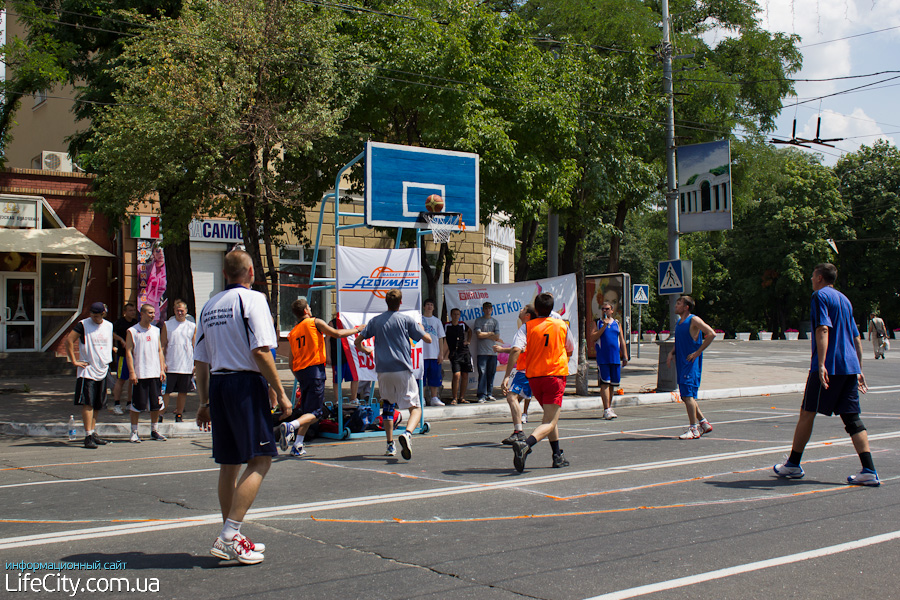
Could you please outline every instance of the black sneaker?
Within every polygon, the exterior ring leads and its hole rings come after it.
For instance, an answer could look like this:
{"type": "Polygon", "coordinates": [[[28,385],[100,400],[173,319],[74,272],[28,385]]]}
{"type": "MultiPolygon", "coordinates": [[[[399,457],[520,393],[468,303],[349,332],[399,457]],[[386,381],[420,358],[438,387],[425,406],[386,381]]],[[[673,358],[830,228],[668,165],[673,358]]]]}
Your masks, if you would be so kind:
{"type": "Polygon", "coordinates": [[[507,445],[512,445],[516,441],[525,441],[526,438],[523,431],[514,431],[507,439],[502,440],[502,444],[507,445]]]}
{"type": "Polygon", "coordinates": [[[100,445],[105,445],[109,442],[99,437],[95,431],[91,436],[94,443],[99,446],[100,445]]]}
{"type": "Polygon", "coordinates": [[[151,439],[155,440],[156,441],[167,441],[167,438],[162,434],[157,431],[153,430],[152,432],[151,430],[151,439]]]}
{"type": "Polygon", "coordinates": [[[176,414],[175,417],[175,421],[176,423],[180,423],[183,422],[183,416],[180,414],[176,414]]]}
{"type": "Polygon", "coordinates": [[[97,449],[97,445],[91,435],[86,435],[84,439],[84,448],[93,449],[97,449]]]}
{"type": "Polygon", "coordinates": [[[525,462],[527,455],[531,453],[531,448],[523,441],[517,441],[519,440],[513,442],[512,447],[514,454],[514,466],[517,472],[522,473],[525,467],[525,462]]]}
{"type": "Polygon", "coordinates": [[[553,454],[552,461],[552,468],[559,468],[571,466],[569,462],[565,457],[562,451],[557,454],[553,454]]]}

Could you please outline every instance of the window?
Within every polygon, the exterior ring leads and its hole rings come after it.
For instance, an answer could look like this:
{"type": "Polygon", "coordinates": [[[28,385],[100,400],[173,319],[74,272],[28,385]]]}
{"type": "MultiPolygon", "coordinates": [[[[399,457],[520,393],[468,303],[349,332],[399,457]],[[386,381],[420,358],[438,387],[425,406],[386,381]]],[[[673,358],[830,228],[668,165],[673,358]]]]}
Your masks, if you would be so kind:
{"type": "Polygon", "coordinates": [[[86,279],[87,261],[63,257],[54,258],[45,256],[41,261],[40,267],[41,307],[41,345],[44,350],[56,339],[61,331],[77,318],[83,297],[82,293],[86,279]]]}
{"type": "Polygon", "coordinates": [[[33,108],[37,108],[41,106],[46,102],[47,98],[47,93],[46,89],[41,91],[37,92],[33,95],[34,101],[33,108]]]}
{"type": "MultiPolygon", "coordinates": [[[[286,335],[294,325],[296,321],[291,310],[291,303],[301,296],[306,296],[309,301],[313,316],[328,321],[332,317],[331,296],[331,290],[318,290],[308,294],[308,287],[314,249],[308,248],[286,247],[280,249],[279,284],[279,326],[282,334],[286,335]]],[[[318,277],[326,277],[328,268],[328,257],[327,250],[320,248],[315,274],[318,277]]]]}

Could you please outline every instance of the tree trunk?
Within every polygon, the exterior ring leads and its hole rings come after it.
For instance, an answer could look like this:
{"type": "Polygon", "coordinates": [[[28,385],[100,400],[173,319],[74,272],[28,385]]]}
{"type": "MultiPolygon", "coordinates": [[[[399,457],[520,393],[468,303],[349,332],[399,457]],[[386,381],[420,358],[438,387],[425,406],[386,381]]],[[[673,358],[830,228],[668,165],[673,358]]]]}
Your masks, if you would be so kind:
{"type": "Polygon", "coordinates": [[[161,190],[159,194],[160,210],[160,218],[166,229],[184,235],[183,241],[177,243],[165,244],[163,248],[166,262],[166,297],[168,301],[167,317],[174,314],[174,300],[184,300],[188,307],[188,314],[198,315],[193,285],[193,277],[191,265],[189,230],[189,222],[179,223],[173,223],[169,208],[173,201],[171,191],[161,190]]]}
{"type": "MultiPolygon", "coordinates": [[[[275,267],[274,256],[274,250],[272,242],[273,236],[271,206],[267,200],[264,205],[263,218],[263,224],[264,242],[266,254],[267,270],[267,274],[270,292],[269,299],[270,312],[275,317],[277,326],[278,314],[279,280],[279,276],[275,267]]],[[[315,265],[311,265],[311,270],[315,273],[315,265]]]]}
{"type": "MultiPolygon", "coordinates": [[[[608,272],[612,273],[619,272],[620,268],[620,253],[621,235],[617,234],[612,234],[610,238],[610,254],[608,268],[608,272]]],[[[628,212],[628,206],[626,200],[621,200],[617,206],[616,215],[614,225],[617,230],[624,231],[625,220],[628,212]]]]}
{"type": "Polygon", "coordinates": [[[570,319],[570,327],[577,326],[576,344],[578,356],[575,382],[576,386],[576,394],[583,396],[588,394],[589,385],[584,324],[584,316],[587,310],[586,305],[584,278],[584,252],[583,241],[586,233],[584,223],[579,219],[568,219],[566,223],[564,239],[567,240],[561,256],[562,260],[562,273],[574,273],[576,277],[577,308],[578,316],[577,323],[573,324],[570,319]]]}
{"type": "Polygon", "coordinates": [[[522,224],[522,240],[519,258],[516,264],[514,277],[516,281],[522,281],[527,280],[529,268],[528,252],[527,250],[533,246],[537,232],[539,222],[535,219],[530,219],[522,224]]]}
{"type": "MultiPolygon", "coordinates": [[[[447,250],[445,260],[446,263],[443,270],[443,282],[445,286],[450,284],[450,271],[454,259],[454,255],[447,244],[442,244],[447,247],[447,250]]],[[[445,323],[449,321],[447,305],[444,301],[441,312],[441,320],[445,323]]]]}

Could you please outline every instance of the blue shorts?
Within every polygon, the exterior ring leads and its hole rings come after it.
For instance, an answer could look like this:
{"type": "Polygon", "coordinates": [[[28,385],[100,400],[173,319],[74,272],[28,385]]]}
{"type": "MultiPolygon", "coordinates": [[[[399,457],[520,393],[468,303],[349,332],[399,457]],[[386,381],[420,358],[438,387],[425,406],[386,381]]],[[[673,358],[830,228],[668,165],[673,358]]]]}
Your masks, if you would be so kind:
{"type": "Polygon", "coordinates": [[[697,395],[699,390],[699,385],[694,385],[679,383],[679,393],[682,398],[692,398],[697,399],[697,395]]]}
{"type": "Polygon", "coordinates": [[[292,419],[304,414],[313,414],[317,419],[321,419],[324,414],[324,397],[325,393],[324,388],[325,382],[325,378],[310,378],[294,372],[295,377],[298,383],[298,391],[300,395],[299,407],[295,406],[294,410],[291,416],[292,419]]]}
{"type": "Polygon", "coordinates": [[[806,411],[819,413],[828,416],[835,414],[860,414],[860,410],[858,390],[858,375],[830,375],[829,380],[829,385],[827,389],[822,389],[817,371],[809,374],[801,407],[806,411]]]}
{"type": "Polygon", "coordinates": [[[250,372],[212,374],[210,378],[209,391],[210,413],[212,429],[213,457],[216,463],[233,465],[245,463],[258,456],[277,456],[276,440],[273,431],[272,416],[269,403],[267,382],[261,374],[250,372]]]}
{"type": "MultiPolygon", "coordinates": [[[[348,362],[344,361],[341,366],[341,378],[342,382],[351,382],[355,381],[353,377],[353,373],[348,362]]],[[[333,383],[337,383],[337,368],[333,368],[333,378],[332,376],[333,383]]]]}
{"type": "Polygon", "coordinates": [[[524,371],[517,371],[510,385],[509,390],[525,398],[531,398],[533,394],[527,378],[524,371]]]}
{"type": "Polygon", "coordinates": [[[125,356],[122,356],[117,359],[116,375],[119,380],[130,380],[130,373],[125,356]]]}
{"type": "Polygon", "coordinates": [[[597,363],[599,376],[600,381],[605,384],[619,385],[621,380],[621,364],[617,364],[597,363]]]}
{"type": "Polygon", "coordinates": [[[443,382],[442,366],[440,361],[437,359],[425,359],[423,377],[424,385],[428,387],[440,387],[443,382]]]}

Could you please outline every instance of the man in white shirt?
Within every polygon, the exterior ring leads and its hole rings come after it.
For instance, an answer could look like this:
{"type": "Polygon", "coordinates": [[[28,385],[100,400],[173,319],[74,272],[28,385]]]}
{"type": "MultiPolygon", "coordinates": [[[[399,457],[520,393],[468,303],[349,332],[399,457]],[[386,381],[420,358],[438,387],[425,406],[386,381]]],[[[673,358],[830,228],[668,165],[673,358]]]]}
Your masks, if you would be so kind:
{"type": "Polygon", "coordinates": [[[164,396],[164,406],[170,406],[170,396],[173,391],[177,394],[175,416],[175,423],[182,422],[188,392],[192,391],[192,382],[194,363],[193,349],[195,338],[196,324],[187,319],[187,304],[181,299],[174,301],[174,316],[168,319],[161,328],[161,344],[165,352],[166,372],[166,392],[164,396]]]}
{"type": "Polygon", "coordinates": [[[66,353],[71,363],[77,367],[77,377],[74,404],[81,407],[83,424],[85,429],[84,448],[94,449],[108,443],[96,434],[96,416],[105,406],[107,389],[106,382],[109,365],[112,361],[113,328],[112,323],[104,319],[107,312],[106,307],[102,302],[94,302],[90,308],[90,317],[79,321],[66,338],[66,353]],[[75,358],[74,345],[77,340],[80,359],[75,358]]]}
{"type": "Polygon", "coordinates": [[[160,340],[160,329],[152,324],[157,309],[151,304],[146,303],[141,306],[139,322],[127,330],[126,345],[126,357],[132,385],[131,424],[131,443],[138,443],[142,441],[138,434],[138,425],[140,413],[149,411],[151,416],[151,439],[165,442],[167,438],[158,431],[158,419],[161,406],[161,384],[165,379],[166,364],[160,340]]]}
{"type": "Polygon", "coordinates": [[[428,389],[430,406],[445,406],[439,396],[443,380],[442,371],[442,364],[448,355],[448,350],[445,338],[445,331],[440,319],[434,316],[435,304],[434,299],[425,299],[422,311],[423,316],[422,321],[424,331],[430,335],[433,340],[429,343],[425,343],[423,351],[424,363],[423,383],[428,389]]]}
{"type": "Polygon", "coordinates": [[[194,352],[197,389],[201,402],[197,415],[197,424],[212,429],[213,458],[219,465],[218,496],[224,524],[209,553],[223,560],[235,559],[244,564],[258,564],[264,560],[265,546],[251,541],[240,532],[243,521],[277,452],[268,392],[269,384],[275,391],[277,402],[286,416],[293,409],[281,382],[270,350],[277,346],[278,339],[265,295],[249,289],[255,279],[251,257],[244,250],[234,250],[225,256],[224,272],[229,285],[205,304],[198,320],[194,352]],[[242,475],[241,464],[247,464],[242,475]]]}

